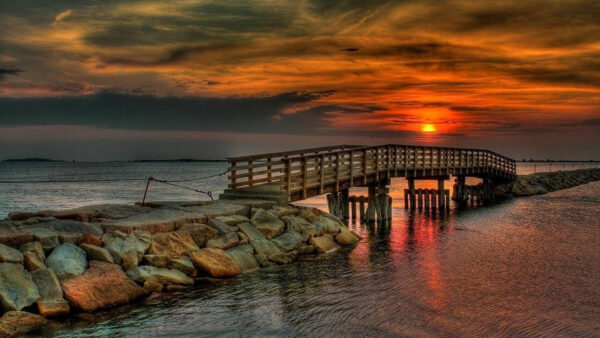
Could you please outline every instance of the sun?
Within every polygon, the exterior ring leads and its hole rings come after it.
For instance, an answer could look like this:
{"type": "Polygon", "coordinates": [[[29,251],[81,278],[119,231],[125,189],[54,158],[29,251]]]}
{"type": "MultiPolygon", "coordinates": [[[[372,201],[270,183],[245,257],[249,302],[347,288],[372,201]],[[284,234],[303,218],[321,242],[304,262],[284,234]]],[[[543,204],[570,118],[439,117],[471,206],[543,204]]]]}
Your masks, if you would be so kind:
{"type": "Polygon", "coordinates": [[[431,124],[423,124],[421,128],[421,131],[427,133],[435,132],[436,130],[436,129],[435,125],[431,124]]]}

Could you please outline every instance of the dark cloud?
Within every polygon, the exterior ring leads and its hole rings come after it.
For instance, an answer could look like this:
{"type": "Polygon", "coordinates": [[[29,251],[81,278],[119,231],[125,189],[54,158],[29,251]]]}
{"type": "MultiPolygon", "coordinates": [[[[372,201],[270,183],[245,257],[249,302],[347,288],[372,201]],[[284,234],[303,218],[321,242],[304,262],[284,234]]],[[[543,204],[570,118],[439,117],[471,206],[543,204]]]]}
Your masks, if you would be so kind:
{"type": "Polygon", "coordinates": [[[0,67],[0,81],[4,79],[5,76],[10,75],[15,75],[23,72],[24,71],[19,69],[13,68],[0,67]]]}
{"type": "Polygon", "coordinates": [[[356,52],[360,50],[357,48],[350,47],[348,48],[338,49],[338,51],[345,52],[356,52]]]}

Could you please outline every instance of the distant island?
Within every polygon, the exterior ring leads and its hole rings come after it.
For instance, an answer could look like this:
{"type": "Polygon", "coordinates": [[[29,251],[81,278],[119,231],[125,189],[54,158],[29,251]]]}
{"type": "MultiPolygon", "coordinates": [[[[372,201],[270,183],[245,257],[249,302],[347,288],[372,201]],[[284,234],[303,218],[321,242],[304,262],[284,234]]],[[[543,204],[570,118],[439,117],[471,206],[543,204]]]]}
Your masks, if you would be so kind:
{"type": "Polygon", "coordinates": [[[226,160],[222,159],[170,159],[162,160],[159,159],[155,160],[135,160],[130,162],[226,162],[226,160]]]}
{"type": "Polygon", "coordinates": [[[21,159],[7,159],[0,161],[3,162],[66,162],[61,160],[56,160],[44,158],[23,158],[21,159]]]}

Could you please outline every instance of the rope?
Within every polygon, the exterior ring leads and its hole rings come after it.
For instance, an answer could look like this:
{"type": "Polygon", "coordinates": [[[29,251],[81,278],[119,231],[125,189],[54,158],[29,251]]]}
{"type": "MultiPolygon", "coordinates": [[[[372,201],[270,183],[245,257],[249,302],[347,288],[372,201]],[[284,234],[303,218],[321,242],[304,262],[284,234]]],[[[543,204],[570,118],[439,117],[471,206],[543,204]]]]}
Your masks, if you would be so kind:
{"type": "MultiPolygon", "coordinates": [[[[149,181],[154,181],[165,184],[177,187],[184,189],[189,190],[208,195],[211,199],[211,200],[215,200],[214,199],[212,196],[212,192],[210,191],[204,191],[192,188],[179,185],[172,183],[169,181],[161,180],[157,179],[149,178],[149,181]]],[[[176,182],[180,182],[178,181],[173,181],[176,182]]]]}

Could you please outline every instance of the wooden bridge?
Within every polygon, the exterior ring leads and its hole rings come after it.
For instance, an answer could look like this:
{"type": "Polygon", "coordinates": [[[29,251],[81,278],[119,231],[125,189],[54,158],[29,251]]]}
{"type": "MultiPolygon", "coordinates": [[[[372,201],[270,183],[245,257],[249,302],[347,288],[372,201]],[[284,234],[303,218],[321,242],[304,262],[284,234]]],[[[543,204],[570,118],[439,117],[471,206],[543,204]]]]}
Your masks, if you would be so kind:
{"type": "Polygon", "coordinates": [[[516,177],[516,164],[514,160],[489,150],[405,145],[387,144],[379,146],[342,145],[228,158],[230,172],[228,189],[220,196],[225,199],[246,198],[258,198],[276,200],[282,204],[301,200],[322,194],[337,193],[347,194],[348,188],[363,186],[384,188],[392,177],[406,177],[409,182],[409,189],[414,194],[414,179],[434,179],[441,183],[440,189],[443,193],[443,180],[449,179],[450,175],[458,177],[464,186],[464,177],[469,176],[482,178],[486,182],[495,182],[511,180],[516,177]]]}

